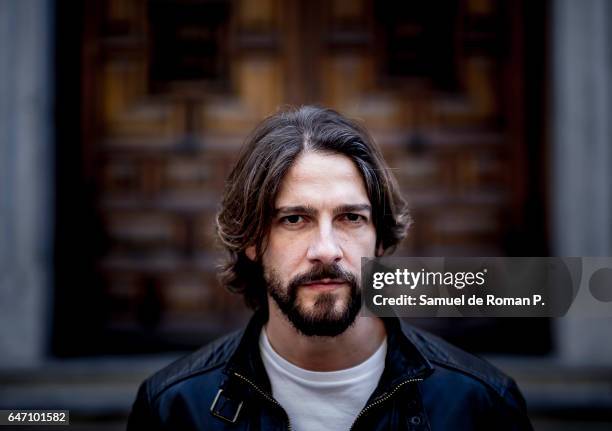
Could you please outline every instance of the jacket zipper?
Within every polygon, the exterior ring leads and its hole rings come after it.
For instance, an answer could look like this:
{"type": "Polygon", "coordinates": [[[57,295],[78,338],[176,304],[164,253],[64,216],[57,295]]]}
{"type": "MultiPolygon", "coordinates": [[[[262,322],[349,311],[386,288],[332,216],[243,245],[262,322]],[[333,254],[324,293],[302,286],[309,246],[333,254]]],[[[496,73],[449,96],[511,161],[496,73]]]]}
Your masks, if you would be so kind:
{"type": "Polygon", "coordinates": [[[291,423],[288,415],[282,407],[274,398],[270,396],[249,379],[245,377],[238,373],[234,372],[234,375],[246,382],[256,390],[260,394],[266,399],[274,404],[280,408],[285,414],[287,422],[287,430],[291,431],[292,429],[291,423]]]}
{"type": "Polygon", "coordinates": [[[423,381],[423,378],[413,378],[402,382],[393,388],[393,390],[362,409],[355,419],[349,431],[353,430],[360,417],[364,415],[367,411],[376,406],[384,402],[390,398],[402,387],[407,384],[412,383],[423,381]]]}

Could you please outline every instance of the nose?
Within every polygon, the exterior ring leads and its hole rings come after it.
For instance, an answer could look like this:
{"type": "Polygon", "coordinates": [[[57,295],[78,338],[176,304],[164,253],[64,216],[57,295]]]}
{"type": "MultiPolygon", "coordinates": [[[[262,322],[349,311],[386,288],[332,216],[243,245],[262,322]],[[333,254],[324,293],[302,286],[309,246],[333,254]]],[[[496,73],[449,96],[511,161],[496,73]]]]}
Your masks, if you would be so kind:
{"type": "Polygon", "coordinates": [[[313,233],[313,237],[309,246],[307,256],[308,259],[313,262],[319,262],[324,264],[328,264],[340,261],[343,257],[342,250],[337,240],[336,236],[330,222],[330,224],[324,223],[313,233]]]}

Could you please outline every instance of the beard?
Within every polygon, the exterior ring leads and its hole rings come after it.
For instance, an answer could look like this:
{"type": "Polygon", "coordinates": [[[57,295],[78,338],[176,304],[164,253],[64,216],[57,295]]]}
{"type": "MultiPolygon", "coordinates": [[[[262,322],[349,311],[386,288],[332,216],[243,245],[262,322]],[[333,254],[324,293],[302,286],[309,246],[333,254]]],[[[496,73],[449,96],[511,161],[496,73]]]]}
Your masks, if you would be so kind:
{"type": "Polygon", "coordinates": [[[280,309],[297,331],[307,336],[321,336],[332,337],[340,335],[352,325],[361,308],[361,294],[355,275],[342,269],[338,264],[334,263],[329,265],[317,265],[308,272],[294,277],[285,287],[273,270],[264,270],[264,275],[268,288],[268,292],[280,309]],[[298,298],[299,288],[304,284],[320,280],[325,278],[341,280],[349,286],[348,298],[342,308],[338,309],[337,303],[342,299],[336,292],[324,292],[318,294],[311,310],[306,310],[298,298]]]}

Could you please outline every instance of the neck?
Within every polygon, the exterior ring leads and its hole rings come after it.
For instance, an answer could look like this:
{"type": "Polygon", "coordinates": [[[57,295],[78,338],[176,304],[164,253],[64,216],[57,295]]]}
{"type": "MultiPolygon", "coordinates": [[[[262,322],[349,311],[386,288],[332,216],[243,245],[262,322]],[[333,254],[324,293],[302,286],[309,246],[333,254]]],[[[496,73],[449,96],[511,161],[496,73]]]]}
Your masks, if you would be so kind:
{"type": "Polygon", "coordinates": [[[273,301],[269,301],[269,320],[265,327],[268,338],[274,350],[287,360],[298,367],[313,371],[334,371],[352,367],[368,359],[380,346],[386,334],[383,322],[376,317],[357,316],[353,325],[341,334],[334,337],[305,336],[295,329],[273,301]]]}

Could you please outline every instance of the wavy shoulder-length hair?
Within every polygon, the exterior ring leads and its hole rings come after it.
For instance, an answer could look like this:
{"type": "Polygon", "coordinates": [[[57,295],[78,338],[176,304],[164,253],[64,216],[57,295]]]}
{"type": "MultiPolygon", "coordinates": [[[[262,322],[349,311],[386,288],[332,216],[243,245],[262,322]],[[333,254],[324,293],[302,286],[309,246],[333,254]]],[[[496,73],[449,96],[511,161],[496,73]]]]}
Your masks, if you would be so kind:
{"type": "Polygon", "coordinates": [[[361,174],[372,208],[372,217],[377,237],[377,250],[381,249],[385,254],[393,251],[395,247],[406,235],[410,220],[406,205],[401,195],[396,181],[385,162],[380,151],[367,131],[359,124],[330,109],[313,106],[304,106],[283,110],[263,120],[250,135],[241,150],[237,161],[227,179],[221,206],[216,218],[217,235],[228,254],[222,265],[219,277],[221,284],[231,291],[243,294],[246,304],[251,308],[256,309],[267,304],[266,289],[261,262],[274,211],[274,204],[283,179],[300,154],[306,151],[324,152],[343,155],[351,159],[361,174]],[[258,258],[253,262],[246,256],[245,251],[249,246],[254,246],[258,258]]]}

